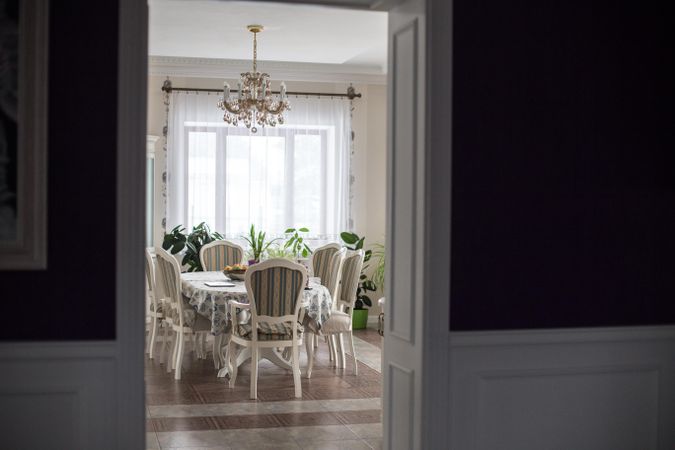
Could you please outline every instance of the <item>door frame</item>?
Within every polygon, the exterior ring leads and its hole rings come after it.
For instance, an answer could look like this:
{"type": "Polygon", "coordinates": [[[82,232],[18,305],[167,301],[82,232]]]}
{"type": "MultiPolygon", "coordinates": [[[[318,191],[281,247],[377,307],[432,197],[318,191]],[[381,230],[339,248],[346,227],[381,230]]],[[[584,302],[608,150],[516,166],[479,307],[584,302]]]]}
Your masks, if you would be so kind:
{"type": "Polygon", "coordinates": [[[145,232],[146,129],[147,123],[147,62],[148,6],[146,0],[119,0],[118,51],[117,150],[116,291],[116,340],[117,345],[116,380],[118,387],[116,429],[118,449],[145,449],[145,388],[144,384],[145,300],[144,264],[145,232]]]}
{"type": "MultiPolygon", "coordinates": [[[[422,165],[418,169],[424,215],[418,222],[422,245],[419,256],[423,268],[419,294],[415,300],[422,361],[415,379],[412,402],[418,406],[413,413],[415,418],[412,430],[414,448],[443,448],[449,445],[449,418],[450,398],[449,381],[450,189],[451,126],[449,128],[451,89],[451,63],[447,55],[451,44],[452,28],[447,19],[452,10],[452,1],[442,0],[273,0],[282,3],[308,3],[394,12],[405,11],[412,3],[426,22],[420,37],[424,42],[424,67],[419,70],[425,87],[421,95],[425,97],[423,117],[428,118],[418,132],[423,133],[422,165]],[[427,94],[431,91],[435,92],[432,99],[427,94]]],[[[117,207],[117,267],[116,280],[118,361],[117,365],[118,401],[117,431],[119,436],[118,449],[144,448],[145,399],[144,394],[144,327],[144,284],[143,277],[145,160],[147,111],[148,39],[148,0],[119,0],[117,207]]],[[[389,411],[384,407],[384,443],[392,448],[389,436],[389,411]]],[[[391,324],[385,322],[385,349],[389,339],[387,331],[391,324]]],[[[388,375],[384,370],[384,389],[388,388],[388,375]]],[[[387,215],[387,230],[391,225],[391,218],[387,215]]]]}

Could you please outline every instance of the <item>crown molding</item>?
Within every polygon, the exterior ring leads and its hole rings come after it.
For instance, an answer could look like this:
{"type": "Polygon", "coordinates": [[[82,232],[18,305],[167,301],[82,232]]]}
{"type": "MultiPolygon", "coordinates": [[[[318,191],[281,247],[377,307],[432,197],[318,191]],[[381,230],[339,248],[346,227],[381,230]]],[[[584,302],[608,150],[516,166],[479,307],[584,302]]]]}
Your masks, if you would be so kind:
{"type": "MultiPolygon", "coordinates": [[[[259,65],[278,80],[289,81],[301,81],[376,84],[386,84],[387,76],[379,67],[350,65],[268,61],[259,61],[259,65]]],[[[182,77],[239,79],[241,73],[251,70],[251,62],[247,60],[239,60],[161,56],[149,56],[149,75],[182,77]]]]}

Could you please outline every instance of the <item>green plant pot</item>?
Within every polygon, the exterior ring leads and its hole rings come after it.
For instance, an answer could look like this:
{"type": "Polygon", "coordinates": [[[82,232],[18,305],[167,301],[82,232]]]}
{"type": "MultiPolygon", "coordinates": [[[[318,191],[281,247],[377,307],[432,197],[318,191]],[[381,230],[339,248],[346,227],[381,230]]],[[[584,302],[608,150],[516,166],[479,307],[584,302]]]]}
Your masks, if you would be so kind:
{"type": "Polygon", "coordinates": [[[353,318],[352,322],[352,326],[353,330],[364,329],[367,327],[368,317],[368,309],[355,309],[352,313],[353,318]]]}

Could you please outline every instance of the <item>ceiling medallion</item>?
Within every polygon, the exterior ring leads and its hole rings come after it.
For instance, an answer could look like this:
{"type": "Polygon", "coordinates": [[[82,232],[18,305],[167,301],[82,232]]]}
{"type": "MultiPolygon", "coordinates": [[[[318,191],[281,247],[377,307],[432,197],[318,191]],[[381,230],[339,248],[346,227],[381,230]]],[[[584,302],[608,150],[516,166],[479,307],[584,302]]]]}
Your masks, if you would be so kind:
{"type": "Polygon", "coordinates": [[[284,122],[283,112],[290,109],[290,105],[287,99],[285,82],[280,84],[280,94],[278,98],[272,95],[271,82],[267,73],[261,73],[257,71],[257,33],[264,31],[262,25],[248,25],[247,29],[253,33],[253,68],[251,72],[242,73],[238,83],[237,98],[230,97],[230,87],[228,83],[224,82],[223,97],[216,105],[225,112],[223,118],[224,122],[236,126],[241,122],[255,134],[258,130],[258,125],[273,127],[284,122]]]}

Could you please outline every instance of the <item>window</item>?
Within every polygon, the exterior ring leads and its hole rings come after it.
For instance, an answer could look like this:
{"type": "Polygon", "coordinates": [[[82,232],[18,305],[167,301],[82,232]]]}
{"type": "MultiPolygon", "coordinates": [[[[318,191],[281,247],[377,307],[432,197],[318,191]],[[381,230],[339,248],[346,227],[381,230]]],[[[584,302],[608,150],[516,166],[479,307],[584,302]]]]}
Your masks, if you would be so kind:
{"type": "Polygon", "coordinates": [[[203,221],[229,237],[234,238],[246,233],[252,223],[273,235],[282,234],[287,227],[307,226],[314,235],[336,234],[335,230],[326,226],[329,219],[328,209],[335,209],[335,193],[329,198],[327,184],[329,180],[326,173],[335,169],[329,166],[329,147],[326,140],[335,130],[297,127],[271,132],[266,136],[249,135],[243,130],[232,127],[200,127],[201,131],[188,131],[188,149],[187,226],[192,227],[203,221]]]}
{"type": "Polygon", "coordinates": [[[207,131],[188,131],[188,153],[187,224],[189,228],[204,221],[227,236],[234,238],[246,233],[252,223],[271,234],[282,234],[287,227],[307,226],[315,236],[330,234],[327,225],[327,211],[336,200],[327,197],[326,174],[329,170],[327,137],[332,134],[331,130],[323,129],[293,127],[270,133],[266,136],[249,135],[242,130],[232,127],[206,127],[207,131]]]}
{"type": "Polygon", "coordinates": [[[340,100],[293,99],[293,116],[290,112],[285,125],[261,130],[253,135],[246,128],[228,126],[219,119],[213,96],[180,94],[172,94],[168,148],[167,230],[178,224],[190,228],[203,222],[232,240],[246,233],[252,224],[271,235],[281,235],[287,227],[307,226],[311,231],[312,237],[323,238],[335,237],[346,228],[348,218],[349,186],[349,103],[340,100]]]}

